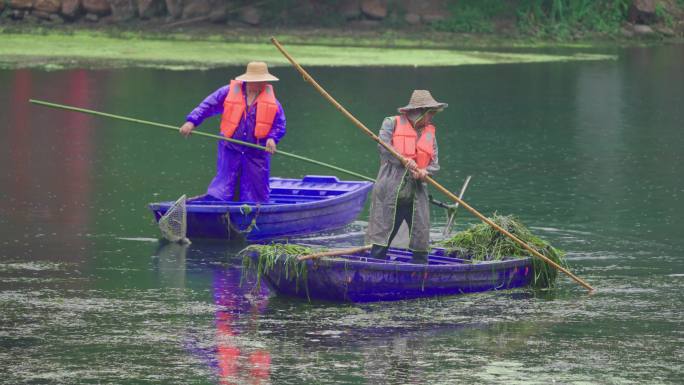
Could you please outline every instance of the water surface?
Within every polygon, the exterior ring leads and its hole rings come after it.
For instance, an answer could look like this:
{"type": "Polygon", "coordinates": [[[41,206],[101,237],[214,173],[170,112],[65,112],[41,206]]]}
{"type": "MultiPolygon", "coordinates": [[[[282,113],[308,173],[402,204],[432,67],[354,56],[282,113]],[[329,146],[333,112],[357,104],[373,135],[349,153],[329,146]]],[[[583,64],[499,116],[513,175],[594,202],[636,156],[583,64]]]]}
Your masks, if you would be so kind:
{"type": "MultiPolygon", "coordinates": [[[[464,199],[483,213],[515,214],[539,234],[567,252],[572,270],[599,290],[591,296],[569,279],[561,278],[558,289],[542,292],[520,290],[357,306],[293,301],[240,285],[239,247],[199,241],[186,248],[158,243],[158,231],[145,203],[202,193],[214,172],[215,142],[196,136],[186,140],[163,130],[28,105],[32,97],[172,124],[182,122],[185,114],[205,96],[244,68],[203,71],[172,71],[144,69],[37,71],[33,70],[0,71],[0,368],[3,383],[278,383],[679,383],[683,375],[684,217],[682,159],[684,116],[684,46],[623,49],[613,61],[418,68],[309,68],[313,76],[362,121],[376,131],[382,119],[406,104],[412,88],[425,88],[451,106],[435,118],[442,169],[436,180],[456,191],[468,174],[474,177],[464,199]]],[[[280,148],[374,177],[378,167],[376,146],[326,102],[290,68],[279,68],[276,91],[287,112],[288,132],[280,148]]],[[[331,245],[361,244],[367,208],[356,222],[343,231],[307,239],[331,245]]],[[[323,168],[284,158],[274,159],[273,175],[288,177],[329,173],[323,168]]],[[[438,240],[445,221],[444,212],[433,209],[433,236],[438,240]]],[[[476,221],[463,210],[456,225],[459,229],[476,221]]],[[[216,119],[201,128],[216,133],[216,119]]]]}

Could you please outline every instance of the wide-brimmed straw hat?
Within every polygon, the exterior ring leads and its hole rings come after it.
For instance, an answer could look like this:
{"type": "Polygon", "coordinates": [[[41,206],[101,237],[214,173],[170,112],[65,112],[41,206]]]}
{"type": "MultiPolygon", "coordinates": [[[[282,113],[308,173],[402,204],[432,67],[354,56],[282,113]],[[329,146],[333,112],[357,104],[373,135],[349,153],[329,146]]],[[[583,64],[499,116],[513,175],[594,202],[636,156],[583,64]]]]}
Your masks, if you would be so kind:
{"type": "Polygon", "coordinates": [[[440,111],[448,106],[448,104],[436,101],[432,96],[430,92],[426,90],[414,90],[412,94],[408,105],[398,108],[398,112],[405,112],[410,110],[426,108],[431,109],[436,109],[440,111]]]}
{"type": "Polygon", "coordinates": [[[279,79],[268,72],[268,68],[266,62],[249,62],[247,65],[246,72],[243,74],[235,78],[237,80],[247,82],[263,82],[278,81],[279,79]]]}

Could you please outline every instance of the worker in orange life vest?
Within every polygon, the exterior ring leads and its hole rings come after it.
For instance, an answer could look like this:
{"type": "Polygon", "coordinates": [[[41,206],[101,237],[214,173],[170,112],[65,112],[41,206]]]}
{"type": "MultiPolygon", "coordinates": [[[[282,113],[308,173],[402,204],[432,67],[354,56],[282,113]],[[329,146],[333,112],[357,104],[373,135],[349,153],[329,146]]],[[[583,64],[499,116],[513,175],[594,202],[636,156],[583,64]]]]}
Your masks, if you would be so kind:
{"type": "Polygon", "coordinates": [[[240,201],[253,202],[266,202],[269,198],[270,157],[276,150],[276,145],[286,133],[286,120],[282,107],[276,98],[273,87],[270,83],[279,79],[269,73],[265,62],[250,62],[247,66],[246,72],[232,80],[229,85],[223,86],[207,97],[186,117],[186,123],[180,127],[180,133],[186,137],[207,118],[218,114],[222,115],[220,127],[222,136],[267,147],[265,151],[225,141],[218,142],[217,174],[211,182],[203,199],[230,200],[236,198],[240,201]]]}
{"type": "Polygon", "coordinates": [[[392,145],[408,161],[407,168],[383,147],[379,145],[380,155],[380,168],[373,190],[367,235],[368,241],[372,244],[371,257],[385,259],[387,250],[403,222],[407,223],[409,230],[409,247],[413,252],[413,263],[426,263],[429,249],[429,230],[430,226],[428,193],[425,178],[439,170],[438,157],[438,149],[435,134],[435,128],[431,120],[434,115],[448,106],[446,103],[437,102],[427,90],[414,90],[408,105],[398,109],[400,115],[384,118],[379,135],[381,140],[392,145]]]}

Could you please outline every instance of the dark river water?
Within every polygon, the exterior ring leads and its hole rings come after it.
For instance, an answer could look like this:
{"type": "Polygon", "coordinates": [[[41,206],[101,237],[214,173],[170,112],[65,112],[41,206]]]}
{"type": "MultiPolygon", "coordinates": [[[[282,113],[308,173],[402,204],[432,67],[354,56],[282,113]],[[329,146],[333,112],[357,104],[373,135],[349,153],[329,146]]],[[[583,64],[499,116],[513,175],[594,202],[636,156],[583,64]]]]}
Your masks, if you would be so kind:
{"type": "MultiPolygon", "coordinates": [[[[565,276],[552,291],[517,290],[359,306],[304,302],[252,291],[249,282],[240,287],[239,246],[197,241],[187,248],[158,243],[158,231],[146,203],[202,193],[214,172],[215,142],[198,136],[186,140],[169,131],[31,105],[26,100],[36,98],[177,125],[203,97],[244,70],[176,71],[145,69],[87,70],[2,70],[0,78],[0,383],[211,384],[386,383],[390,384],[459,383],[681,383],[684,373],[684,46],[617,50],[617,60],[606,61],[421,68],[309,68],[312,75],[358,118],[376,131],[382,119],[406,104],[412,89],[424,88],[451,106],[435,118],[442,170],[434,179],[456,192],[467,175],[474,176],[464,199],[483,214],[515,214],[539,235],[567,251],[571,270],[598,290],[593,296],[565,276]]],[[[289,131],[279,148],[371,176],[377,173],[377,147],[316,93],[292,68],[272,69],[281,79],[275,90],[286,111],[289,131]]],[[[327,244],[362,244],[368,209],[345,230],[306,239],[327,244]]],[[[330,173],[324,168],[276,156],[272,175],[288,177],[330,173]]],[[[438,240],[446,219],[443,211],[433,209],[433,239],[438,240]]],[[[459,229],[477,221],[463,210],[456,225],[459,229]]],[[[215,134],[216,119],[200,127],[215,134]]]]}

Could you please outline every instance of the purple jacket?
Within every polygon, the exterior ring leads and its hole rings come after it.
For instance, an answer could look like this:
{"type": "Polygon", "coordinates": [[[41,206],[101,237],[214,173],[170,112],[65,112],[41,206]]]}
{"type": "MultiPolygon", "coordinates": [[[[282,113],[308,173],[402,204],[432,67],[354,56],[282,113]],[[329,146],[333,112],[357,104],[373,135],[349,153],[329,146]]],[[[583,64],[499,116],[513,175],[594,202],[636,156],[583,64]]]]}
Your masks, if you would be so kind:
{"type": "MultiPolygon", "coordinates": [[[[278,108],[271,130],[266,138],[257,141],[254,135],[254,130],[256,119],[256,109],[254,104],[249,108],[246,118],[242,120],[231,138],[243,141],[258,144],[263,146],[268,138],[272,138],[277,144],[286,133],[286,121],[283,109],[280,103],[277,100],[278,108]]],[[[223,105],[229,89],[229,85],[224,85],[208,96],[186,117],[186,121],[191,122],[197,127],[207,118],[224,113],[223,105]]],[[[241,146],[231,143],[225,142],[229,148],[237,151],[241,150],[241,146]]],[[[243,95],[246,95],[246,87],[243,82],[242,87],[243,95]]]]}
{"type": "MultiPolygon", "coordinates": [[[[269,197],[270,156],[269,152],[219,140],[217,156],[217,171],[216,175],[207,188],[207,194],[217,199],[229,201],[236,197],[238,201],[248,202],[267,202],[269,197]]],[[[254,137],[254,130],[256,122],[256,109],[254,103],[248,110],[246,116],[242,118],[231,138],[263,146],[270,137],[277,143],[286,134],[286,119],[281,105],[277,101],[278,109],[272,127],[267,137],[259,140],[254,137]]],[[[230,85],[225,85],[207,97],[187,116],[186,121],[191,122],[197,127],[207,118],[223,113],[223,105],[230,85]]],[[[242,94],[246,95],[244,83],[242,94]]]]}

